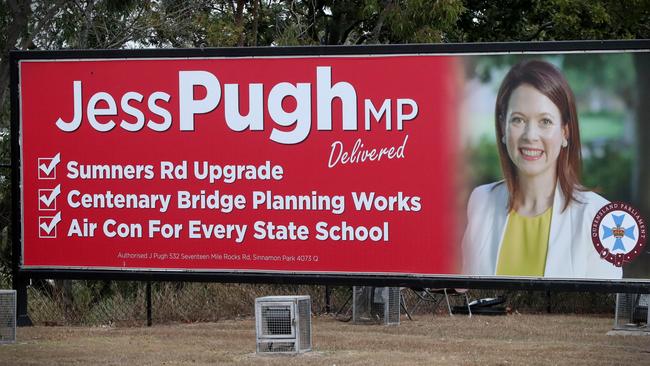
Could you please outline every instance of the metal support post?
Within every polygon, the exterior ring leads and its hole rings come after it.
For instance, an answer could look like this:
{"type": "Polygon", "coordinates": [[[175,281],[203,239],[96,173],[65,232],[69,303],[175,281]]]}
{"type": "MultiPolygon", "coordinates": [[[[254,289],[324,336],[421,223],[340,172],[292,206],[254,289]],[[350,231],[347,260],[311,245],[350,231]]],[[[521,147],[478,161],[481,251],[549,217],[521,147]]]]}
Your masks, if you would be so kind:
{"type": "Polygon", "coordinates": [[[147,325],[148,327],[152,326],[152,301],[151,286],[151,282],[147,280],[146,285],[146,303],[147,321],[147,325]]]}
{"type": "Polygon", "coordinates": [[[328,314],[331,312],[331,290],[330,286],[325,286],[325,313],[328,314]]]}
{"type": "Polygon", "coordinates": [[[28,279],[18,275],[17,273],[14,273],[13,280],[13,289],[16,290],[17,301],[16,304],[16,326],[32,326],[33,324],[29,316],[28,311],[28,300],[27,291],[28,279]]]}

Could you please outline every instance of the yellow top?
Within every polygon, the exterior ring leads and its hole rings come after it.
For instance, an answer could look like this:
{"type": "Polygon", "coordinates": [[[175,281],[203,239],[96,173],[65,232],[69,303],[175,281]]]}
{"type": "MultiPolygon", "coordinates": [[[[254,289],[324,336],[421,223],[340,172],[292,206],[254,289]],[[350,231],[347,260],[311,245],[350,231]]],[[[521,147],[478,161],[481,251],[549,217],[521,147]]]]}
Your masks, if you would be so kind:
{"type": "Polygon", "coordinates": [[[501,247],[497,264],[496,275],[527,276],[536,276],[540,277],[544,275],[547,253],[552,211],[552,206],[542,214],[534,217],[528,217],[520,215],[514,210],[510,212],[501,247]]]}

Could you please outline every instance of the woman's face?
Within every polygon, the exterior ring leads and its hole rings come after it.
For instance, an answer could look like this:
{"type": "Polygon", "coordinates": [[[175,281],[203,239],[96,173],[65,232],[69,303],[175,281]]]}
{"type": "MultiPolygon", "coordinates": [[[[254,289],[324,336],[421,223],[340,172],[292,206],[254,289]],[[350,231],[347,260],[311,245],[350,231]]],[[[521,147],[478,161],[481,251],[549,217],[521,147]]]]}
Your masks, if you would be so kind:
{"type": "Polygon", "coordinates": [[[561,114],[557,106],[546,96],[529,84],[522,84],[513,91],[509,99],[506,117],[505,132],[505,141],[510,158],[517,168],[518,174],[532,177],[540,175],[547,175],[553,178],[556,171],[557,161],[564,140],[568,138],[562,123],[561,114]]]}

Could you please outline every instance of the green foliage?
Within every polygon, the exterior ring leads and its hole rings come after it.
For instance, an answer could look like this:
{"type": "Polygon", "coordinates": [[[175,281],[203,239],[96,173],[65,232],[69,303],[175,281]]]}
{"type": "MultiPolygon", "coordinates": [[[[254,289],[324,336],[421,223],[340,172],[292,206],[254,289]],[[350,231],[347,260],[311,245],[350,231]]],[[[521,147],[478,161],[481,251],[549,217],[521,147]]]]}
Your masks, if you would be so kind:
{"type": "MultiPolygon", "coordinates": [[[[0,278],[9,278],[12,271],[12,249],[11,230],[12,208],[11,181],[11,169],[7,168],[11,160],[10,137],[7,128],[0,128],[0,164],[6,164],[6,166],[0,168],[0,278]]],[[[8,101],[5,101],[6,105],[0,111],[0,119],[8,125],[9,117],[9,112],[8,101]]]]}
{"type": "MultiPolygon", "coordinates": [[[[579,113],[580,129],[580,137],[583,145],[597,142],[601,144],[605,141],[619,141],[623,140],[624,130],[624,120],[627,116],[622,113],[612,113],[614,112],[604,113],[579,113]]],[[[619,143],[619,148],[629,151],[629,147],[619,143]]]]}
{"type": "Polygon", "coordinates": [[[650,2],[642,0],[626,1],[604,0],[585,1],[567,0],[505,0],[501,1],[479,0],[465,0],[464,5],[467,10],[459,17],[456,31],[449,34],[448,40],[456,42],[487,42],[607,39],[641,39],[650,37],[650,2]]]}
{"type": "Polygon", "coordinates": [[[482,0],[465,0],[464,5],[467,10],[458,18],[457,29],[449,34],[449,41],[456,42],[488,42],[519,41],[543,39],[552,26],[551,14],[552,10],[552,1],[533,1],[511,0],[498,1],[482,0]]]}
{"type": "Polygon", "coordinates": [[[34,2],[31,8],[32,12],[28,26],[28,39],[24,39],[22,43],[26,48],[54,49],[69,48],[122,48],[128,43],[145,36],[147,15],[151,9],[149,1],[137,0],[104,0],[79,2],[65,1],[40,1],[34,2]]]}
{"type": "Polygon", "coordinates": [[[465,11],[462,1],[455,0],[439,1],[434,2],[423,0],[396,1],[387,16],[385,30],[381,42],[384,38],[388,43],[439,43],[445,41],[445,35],[450,32],[456,29],[456,21],[461,14],[465,11]]]}
{"type": "Polygon", "coordinates": [[[598,54],[594,54],[587,58],[569,54],[562,57],[562,68],[576,96],[585,95],[594,90],[601,90],[621,99],[629,106],[633,105],[635,96],[636,84],[637,79],[633,62],[633,56],[630,54],[611,54],[602,53],[598,54]]]}
{"type": "MultiPolygon", "coordinates": [[[[11,16],[9,8],[7,3],[3,1],[4,2],[0,2],[0,29],[6,30],[8,27],[11,20],[11,16]]],[[[0,49],[5,49],[7,41],[8,33],[4,31],[0,33],[0,49]]]]}
{"type": "Polygon", "coordinates": [[[557,39],[591,39],[604,39],[611,38],[622,39],[647,38],[650,34],[650,3],[642,0],[632,1],[599,0],[590,2],[563,0],[556,0],[552,2],[556,9],[552,12],[553,26],[553,31],[549,34],[557,39]]]}
{"type": "Polygon", "coordinates": [[[470,186],[474,187],[479,185],[497,181],[503,179],[496,144],[494,141],[485,137],[481,137],[477,144],[470,146],[465,154],[467,165],[467,171],[469,175],[468,179],[471,183],[470,186]]]}
{"type": "Polygon", "coordinates": [[[585,186],[598,192],[611,201],[622,201],[631,202],[631,195],[630,178],[632,174],[632,155],[630,149],[621,149],[614,140],[600,144],[594,143],[586,145],[586,149],[589,153],[589,157],[583,160],[583,181],[585,186]]]}

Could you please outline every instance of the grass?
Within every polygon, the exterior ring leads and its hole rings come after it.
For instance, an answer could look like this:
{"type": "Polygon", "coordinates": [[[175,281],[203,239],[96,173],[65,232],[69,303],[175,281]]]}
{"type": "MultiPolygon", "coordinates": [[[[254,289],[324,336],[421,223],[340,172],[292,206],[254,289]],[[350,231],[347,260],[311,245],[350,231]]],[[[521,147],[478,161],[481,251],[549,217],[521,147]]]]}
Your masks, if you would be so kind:
{"type": "Polygon", "coordinates": [[[339,322],[328,316],[313,317],[313,352],[297,356],[259,356],[254,353],[255,343],[254,319],[249,318],[208,323],[180,324],[131,328],[109,327],[32,327],[18,329],[18,343],[0,347],[0,363],[10,365],[88,365],[93,364],[116,365],[126,364],[145,365],[213,365],[217,364],[294,365],[312,364],[323,365],[503,365],[514,364],[541,365],[646,364],[650,354],[650,336],[606,336],[614,321],[608,317],[561,315],[513,315],[496,317],[434,316],[430,314],[417,316],[414,321],[403,319],[401,326],[361,325],[339,322]]]}
{"type": "Polygon", "coordinates": [[[588,142],[597,139],[618,139],[622,137],[624,132],[623,129],[622,116],[597,114],[595,115],[587,115],[581,116],[580,123],[580,134],[583,142],[588,142]]]}

